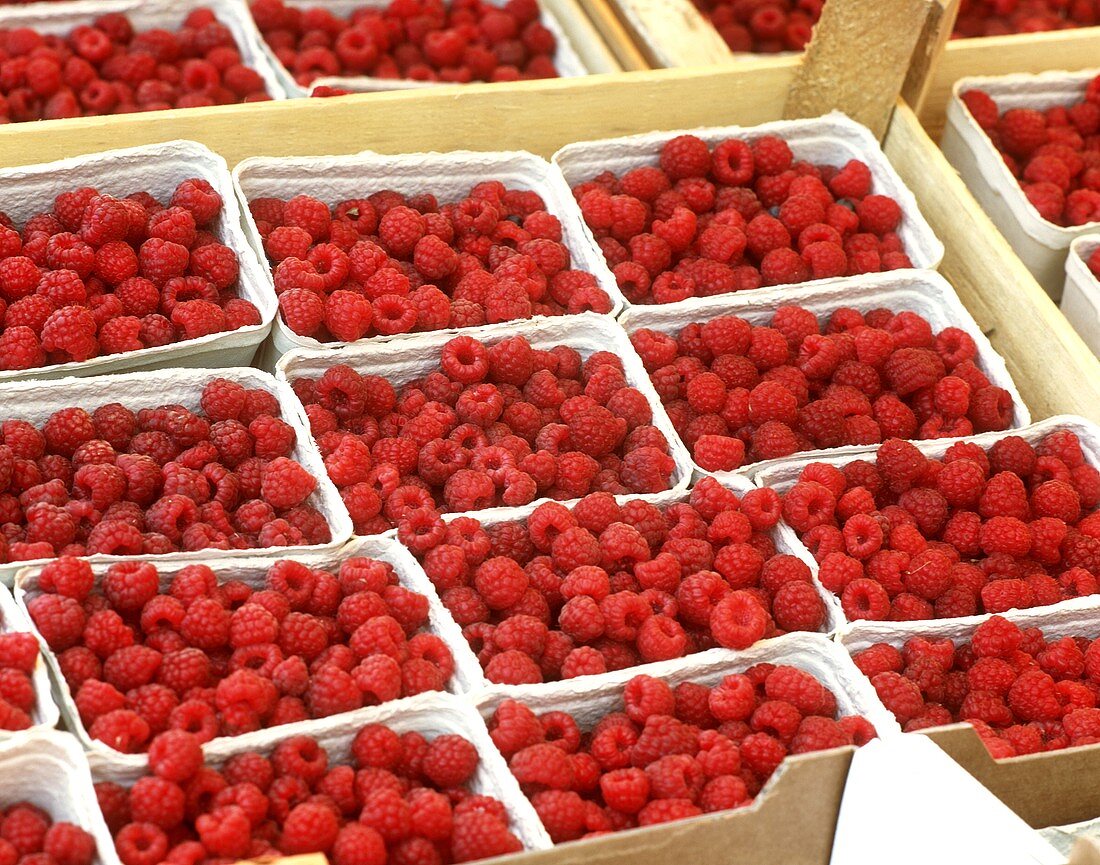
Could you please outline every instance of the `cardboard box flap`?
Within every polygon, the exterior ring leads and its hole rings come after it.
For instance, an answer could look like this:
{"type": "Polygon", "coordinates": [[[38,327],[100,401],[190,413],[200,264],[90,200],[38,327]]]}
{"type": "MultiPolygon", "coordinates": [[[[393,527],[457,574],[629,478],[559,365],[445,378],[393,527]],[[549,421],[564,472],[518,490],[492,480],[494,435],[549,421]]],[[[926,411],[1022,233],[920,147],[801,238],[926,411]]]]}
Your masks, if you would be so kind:
{"type": "Polygon", "coordinates": [[[958,724],[929,730],[925,734],[1034,829],[1092,820],[1100,814],[1100,786],[1095,781],[1100,775],[1100,744],[998,760],[993,758],[970,725],[958,724]]]}
{"type": "Polygon", "coordinates": [[[853,758],[844,793],[833,847],[832,862],[836,865],[881,865],[886,850],[893,865],[904,865],[933,862],[988,862],[1000,865],[1062,865],[1064,857],[926,737],[904,736],[873,741],[857,752],[853,758]]]}
{"type": "Polygon", "coordinates": [[[752,806],[688,820],[559,845],[553,849],[523,853],[493,860],[500,865],[622,865],[667,865],[676,861],[697,865],[827,865],[844,782],[855,748],[844,748],[787,759],[752,806]]]}

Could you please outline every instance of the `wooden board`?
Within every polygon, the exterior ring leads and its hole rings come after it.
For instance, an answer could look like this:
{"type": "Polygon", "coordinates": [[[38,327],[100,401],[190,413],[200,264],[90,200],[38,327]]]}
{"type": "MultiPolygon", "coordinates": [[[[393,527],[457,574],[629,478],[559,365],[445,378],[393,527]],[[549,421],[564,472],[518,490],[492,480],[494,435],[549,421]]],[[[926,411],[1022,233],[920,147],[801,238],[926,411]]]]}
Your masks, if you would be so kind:
{"type": "Polygon", "coordinates": [[[620,62],[616,54],[604,39],[602,34],[582,8],[580,0],[542,0],[544,5],[554,17],[568,37],[570,42],[587,69],[595,73],[619,72],[626,68],[620,62]]]}
{"type": "Polygon", "coordinates": [[[936,0],[896,0],[887,4],[877,0],[847,0],[841,3],[826,3],[785,105],[784,116],[794,118],[818,116],[829,108],[838,107],[867,127],[880,139],[886,130],[898,95],[901,91],[912,58],[931,21],[934,30],[940,8],[936,0]]]}
{"type": "Polygon", "coordinates": [[[471,84],[320,99],[301,100],[0,126],[0,164],[13,165],[43,162],[79,154],[180,138],[202,141],[233,164],[252,155],[323,155],[372,149],[389,153],[462,149],[525,149],[548,156],[567,143],[661,128],[688,128],[702,125],[755,124],[778,119],[796,65],[772,59],[718,68],[679,69],[502,84],[471,84]]]}
{"type": "Polygon", "coordinates": [[[934,70],[923,103],[918,106],[921,121],[934,139],[938,140],[944,127],[946,107],[953,84],[961,78],[978,75],[999,75],[1017,72],[1039,72],[1049,70],[1076,70],[1100,67],[1100,26],[1082,29],[995,37],[951,40],[934,70]]]}
{"type": "MultiPolygon", "coordinates": [[[[547,156],[568,142],[654,130],[730,124],[750,125],[779,118],[796,67],[790,63],[763,60],[711,68],[665,70],[509,85],[475,85],[303,101],[16,125],[0,128],[0,158],[8,165],[33,163],[105,149],[177,138],[192,138],[208,144],[233,164],[251,155],[303,155],[353,152],[367,148],[387,152],[462,149],[526,149],[547,156]]],[[[914,191],[925,214],[948,249],[942,270],[1005,359],[1036,419],[1065,412],[1082,414],[1100,422],[1100,364],[999,235],[907,107],[898,107],[884,142],[887,154],[914,191]]]]}
{"type": "Polygon", "coordinates": [[[626,71],[635,71],[651,68],[647,59],[627,25],[623,22],[609,0],[577,0],[593,25],[599,32],[604,42],[614,54],[622,69],[626,71]]]}
{"type": "Polygon", "coordinates": [[[691,0],[603,0],[610,6],[652,66],[669,68],[731,62],[737,61],[722,38],[703,14],[696,9],[691,0]]]}

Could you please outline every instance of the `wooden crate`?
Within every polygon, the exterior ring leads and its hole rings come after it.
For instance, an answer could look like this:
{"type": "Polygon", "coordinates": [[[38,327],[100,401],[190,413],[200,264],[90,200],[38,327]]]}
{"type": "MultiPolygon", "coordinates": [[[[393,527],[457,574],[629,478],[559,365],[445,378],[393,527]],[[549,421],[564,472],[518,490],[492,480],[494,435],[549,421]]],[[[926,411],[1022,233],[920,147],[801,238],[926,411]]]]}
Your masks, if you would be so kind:
{"type": "MultiPolygon", "coordinates": [[[[17,125],[0,128],[0,161],[7,165],[29,164],[112,148],[182,138],[202,141],[233,164],[255,155],[322,155],[371,149],[388,153],[459,149],[526,149],[547,157],[569,142],[654,130],[730,124],[753,125],[810,110],[815,94],[819,104],[843,105],[882,131],[885,151],[918,199],[923,212],[948,249],[941,269],[1006,360],[1023,396],[1037,419],[1060,413],[1078,413],[1100,422],[1100,365],[996,231],[921,126],[916,114],[902,103],[884,106],[841,77],[835,99],[817,83],[803,79],[803,62],[782,58],[746,63],[589,76],[582,79],[434,88],[422,90],[17,125]]],[[[678,856],[697,865],[730,865],[733,860],[761,865],[826,865],[851,749],[802,757],[789,763],[758,807],[530,855],[521,861],[568,865],[598,861],[618,865],[663,865],[678,856]]]]}
{"type": "Polygon", "coordinates": [[[1100,67],[1100,26],[1081,29],[994,37],[985,37],[950,41],[933,70],[924,100],[918,107],[921,122],[936,141],[940,138],[945,122],[946,108],[954,83],[963,77],[1000,75],[1018,72],[1031,73],[1052,70],[1077,70],[1100,67]]]}
{"type": "MultiPolygon", "coordinates": [[[[790,90],[796,85],[797,66],[778,64],[743,68],[739,65],[598,75],[572,81],[556,80],[497,85],[471,85],[389,93],[14,125],[0,128],[0,153],[6,165],[28,164],[112,148],[180,138],[202,141],[233,164],[253,155],[318,155],[372,149],[387,153],[459,149],[526,149],[548,157],[566,143],[651,130],[734,124],[750,125],[780,118],[790,90]]],[[[1067,411],[1100,420],[1100,361],[1092,354],[997,232],[907,106],[899,102],[883,139],[886,152],[917,198],[925,215],[948,249],[940,272],[950,281],[1009,366],[1023,396],[1036,419],[1067,411]]]]}

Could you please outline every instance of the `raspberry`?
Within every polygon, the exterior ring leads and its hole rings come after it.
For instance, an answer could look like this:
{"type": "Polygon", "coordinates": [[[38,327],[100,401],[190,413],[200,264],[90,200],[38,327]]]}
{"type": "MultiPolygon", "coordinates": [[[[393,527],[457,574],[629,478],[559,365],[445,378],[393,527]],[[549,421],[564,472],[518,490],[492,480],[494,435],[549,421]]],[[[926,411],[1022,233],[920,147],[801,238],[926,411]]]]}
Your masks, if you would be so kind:
{"type": "Polygon", "coordinates": [[[918,687],[908,679],[895,672],[881,672],[872,677],[871,681],[879,697],[888,710],[903,724],[920,715],[925,709],[924,700],[918,687]]]}
{"type": "Polygon", "coordinates": [[[1020,108],[1005,111],[996,125],[1003,149],[1014,157],[1026,157],[1044,143],[1047,139],[1046,118],[1037,110],[1020,108]]]}
{"type": "Polygon", "coordinates": [[[797,630],[816,631],[820,629],[825,619],[825,605],[811,584],[800,582],[791,582],[784,585],[776,592],[773,602],[773,613],[777,626],[785,630],[797,630]]]}
{"type": "Polygon", "coordinates": [[[193,777],[202,765],[202,754],[200,744],[192,735],[181,731],[170,730],[157,736],[151,743],[148,752],[149,766],[157,776],[171,782],[181,783],[193,777]]]}
{"type": "Polygon", "coordinates": [[[746,592],[734,592],[719,601],[711,613],[710,626],[716,640],[726,648],[741,649],[746,648],[765,636],[768,625],[768,615],[757,599],[746,592]]]}
{"type": "Polygon", "coordinates": [[[470,810],[455,818],[452,836],[452,853],[456,862],[463,862],[516,852],[522,849],[522,844],[508,828],[505,822],[497,816],[481,810],[470,810]]]}
{"type": "Polygon", "coordinates": [[[115,836],[115,843],[121,860],[128,865],[154,865],[168,854],[169,843],[164,831],[155,825],[146,823],[127,823],[115,836]]]}
{"type": "Polygon", "coordinates": [[[332,809],[323,804],[306,802],[296,806],[290,812],[283,823],[279,846],[282,851],[291,854],[328,851],[334,844],[339,832],[339,823],[332,809]]]}
{"type": "Polygon", "coordinates": [[[1022,636],[1019,627],[1000,616],[994,615],[976,628],[971,638],[971,646],[975,654],[980,657],[1008,657],[1019,647],[1022,636]]]}
{"type": "Polygon", "coordinates": [[[358,823],[346,823],[338,832],[332,847],[331,854],[335,865],[383,865],[386,861],[386,852],[385,841],[376,830],[358,823]]]}
{"type": "Polygon", "coordinates": [[[94,858],[96,850],[94,837],[83,829],[71,823],[63,822],[55,822],[47,831],[43,841],[42,851],[60,865],[90,865],[94,858]]]}
{"type": "Polygon", "coordinates": [[[438,787],[460,787],[467,782],[476,768],[478,761],[477,752],[468,740],[456,735],[439,736],[431,742],[425,755],[422,770],[427,778],[438,787]]]}
{"type": "Polygon", "coordinates": [[[250,823],[246,814],[239,806],[231,805],[217,808],[198,817],[195,822],[195,828],[202,843],[208,852],[219,856],[238,857],[247,854],[250,835],[250,823]]]}
{"type": "Polygon", "coordinates": [[[44,594],[31,599],[28,603],[28,609],[37,629],[50,647],[56,651],[61,651],[75,644],[80,638],[85,622],[85,615],[79,603],[75,599],[58,595],[44,594]]]}
{"type": "Polygon", "coordinates": [[[318,482],[298,463],[285,457],[278,457],[263,467],[261,494],[264,500],[276,508],[282,510],[291,508],[303,503],[312,494],[318,482]]]}

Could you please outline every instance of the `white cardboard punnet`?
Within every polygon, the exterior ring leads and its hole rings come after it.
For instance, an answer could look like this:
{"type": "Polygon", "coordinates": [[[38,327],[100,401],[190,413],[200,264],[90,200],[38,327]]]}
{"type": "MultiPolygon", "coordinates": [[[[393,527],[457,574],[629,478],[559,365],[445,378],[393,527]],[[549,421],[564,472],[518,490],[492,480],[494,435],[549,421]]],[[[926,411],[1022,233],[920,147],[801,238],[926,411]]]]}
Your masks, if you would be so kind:
{"type": "Polygon", "coordinates": [[[1097,222],[1071,227],[1062,227],[1044,219],[1030,203],[989,137],[982,129],[960,98],[962,93],[974,89],[984,90],[995,100],[1000,111],[1023,107],[1041,110],[1056,106],[1069,106],[1082,98],[1086,85],[1100,70],[1079,72],[1054,71],[1037,74],[1017,74],[993,77],[965,77],[954,84],[948,106],[941,148],[975,197],[1037,280],[1052,297],[1058,299],[1063,284],[1065,256],[1074,238],[1100,228],[1097,222]]]}
{"type": "Polygon", "coordinates": [[[78,26],[92,25],[97,18],[108,13],[125,13],[137,31],[152,29],[178,30],[191,12],[197,9],[210,9],[232,34],[243,64],[254,69],[264,80],[268,94],[274,99],[284,99],[287,95],[275,67],[270,61],[261,37],[251,16],[246,0],[70,0],[57,3],[32,3],[27,6],[0,6],[0,28],[28,27],[44,34],[65,36],[78,26]]]}
{"type": "Polygon", "coordinates": [[[30,730],[0,740],[0,810],[17,802],[28,801],[48,812],[53,820],[73,823],[89,832],[96,841],[98,865],[120,865],[111,835],[98,806],[88,762],[76,739],[65,733],[52,730],[30,730]]]}
{"type": "Polygon", "coordinates": [[[0,209],[20,226],[37,214],[51,210],[55,196],[88,185],[119,199],[144,190],[166,205],[179,182],[193,178],[205,179],[222,195],[223,208],[212,231],[220,241],[235,252],[239,260],[238,296],[252,302],[260,312],[260,324],[156,347],[25,370],[0,371],[0,382],[33,379],[40,380],[176,367],[248,366],[269,332],[278,307],[264,260],[257,257],[243,225],[240,209],[226,160],[198,142],[178,140],[69,158],[49,163],[0,169],[0,209]]]}
{"type": "MultiPolygon", "coordinates": [[[[671,492],[686,490],[692,476],[693,467],[689,456],[681,444],[640,360],[622,329],[609,317],[592,313],[584,313],[576,316],[550,317],[532,322],[509,322],[462,330],[462,334],[491,345],[513,336],[525,336],[534,348],[544,350],[559,346],[572,347],[585,359],[599,351],[610,351],[622,359],[627,383],[638,389],[649,401],[653,415],[652,424],[666,436],[675,465],[671,481],[671,492]]],[[[396,387],[436,370],[443,347],[457,335],[453,332],[437,331],[395,342],[381,344],[363,343],[351,344],[337,351],[297,349],[283,356],[277,364],[276,374],[281,381],[290,382],[302,377],[318,378],[333,365],[346,364],[361,373],[382,376],[396,387]]],[[[489,509],[465,514],[447,514],[448,518],[462,515],[484,518],[499,509],[489,509]]],[[[532,506],[548,500],[543,498],[531,502],[532,506]]],[[[636,493],[625,498],[647,498],[636,493]]]]}
{"type": "MultiPolygon", "coordinates": [[[[525,522],[537,505],[530,505],[519,508],[497,508],[472,514],[485,528],[508,522],[525,522]]],[[[825,605],[826,618],[820,634],[833,635],[844,620],[839,600],[822,586],[813,576],[814,586],[825,605]]],[[[557,693],[566,683],[560,681],[528,686],[501,685],[483,679],[483,687],[487,693],[508,696],[518,693],[557,693]]],[[[663,509],[673,504],[689,501],[690,491],[662,493],[650,496],[617,496],[620,503],[639,498],[663,509]]],[[[725,660],[729,663],[740,663],[742,652],[717,648],[691,655],[686,658],[725,660]]],[[[742,476],[732,475],[718,480],[740,497],[757,486],[742,476]]],[[[661,677],[667,670],[667,662],[638,663],[625,671],[636,675],[645,674],[661,677]]],[[[614,679],[615,673],[576,677],[568,682],[571,688],[599,688],[609,675],[614,679]]],[[[789,538],[773,530],[769,533],[775,543],[777,553],[801,556],[803,551],[800,544],[795,547],[789,546],[789,538]]],[[[678,659],[674,664],[686,659],[678,659]]],[[[446,516],[445,521],[452,517],[446,516]]]]}
{"type": "Polygon", "coordinates": [[[1061,310],[1094,354],[1100,355],[1100,279],[1088,268],[1086,261],[1100,246],[1100,233],[1079,236],[1072,242],[1065,266],[1065,284],[1060,305],[1061,310]]]}
{"type": "MultiPolygon", "coordinates": [[[[552,844],[541,823],[492,741],[482,720],[469,701],[448,694],[424,693],[409,698],[341,715],[272,728],[230,739],[222,739],[206,744],[203,749],[207,765],[218,769],[233,755],[248,751],[269,755],[279,743],[293,736],[305,735],[315,739],[327,751],[330,766],[349,762],[352,742],[360,729],[369,724],[384,724],[399,733],[417,731],[430,740],[444,734],[459,734],[473,743],[481,761],[468,787],[475,793],[492,796],[500,800],[508,811],[512,830],[529,850],[549,848],[552,844]]],[[[101,765],[92,754],[92,772],[96,780],[130,785],[146,772],[142,766],[114,767],[101,765]]]]}
{"type": "MultiPolygon", "coordinates": [[[[1024,629],[1037,628],[1049,639],[1083,636],[1092,639],[1100,637],[1100,595],[1076,598],[1056,605],[1025,609],[1014,609],[998,614],[1024,629]]],[[[911,636],[920,636],[938,640],[949,639],[956,643],[969,642],[974,630],[990,616],[921,621],[922,627],[915,633],[903,632],[886,622],[868,623],[868,627],[840,635],[839,642],[853,655],[877,643],[887,643],[900,649],[911,636]]]]}
{"type": "MultiPolygon", "coordinates": [[[[460,694],[479,690],[485,685],[481,667],[458,626],[443,605],[433,585],[411,553],[393,538],[375,537],[352,541],[338,548],[312,554],[288,556],[270,555],[236,559],[208,559],[203,562],[213,569],[220,584],[233,580],[241,581],[257,591],[266,587],[266,576],[272,565],[285,558],[290,558],[310,568],[338,572],[340,564],[348,559],[363,556],[392,564],[400,585],[426,596],[429,607],[428,631],[442,638],[452,653],[455,663],[455,673],[447,688],[460,694]]],[[[145,754],[124,754],[91,737],[81,719],[71,691],[62,673],[56,656],[38,634],[49,669],[49,682],[66,727],[78,738],[97,766],[110,766],[122,769],[146,766],[145,754]]],[[[40,593],[38,581],[42,568],[36,567],[22,569],[16,576],[16,592],[20,609],[29,621],[25,606],[40,593]]],[[[167,591],[173,577],[191,562],[158,565],[161,591],[167,591]]],[[[235,737],[219,737],[212,741],[211,748],[231,747],[235,737]]],[[[108,565],[93,565],[98,590],[108,565]]]]}
{"type": "MultiPolygon", "coordinates": [[[[763,641],[741,652],[713,650],[688,657],[577,680],[568,680],[547,685],[529,685],[487,689],[478,700],[478,709],[487,720],[504,699],[517,699],[538,714],[551,711],[563,711],[573,716],[582,731],[589,731],[606,715],[623,709],[624,686],[635,676],[644,673],[658,677],[674,687],[684,682],[694,682],[713,686],[732,673],[740,672],[758,663],[792,665],[810,673],[835,694],[839,715],[863,714],[873,725],[881,738],[901,737],[901,731],[892,715],[881,705],[869,683],[847,655],[835,642],[820,634],[792,633],[775,639],[763,641]]],[[[789,761],[800,759],[796,756],[781,764],[745,811],[755,810],[765,800],[789,761]]]]}
{"type": "MultiPolygon", "coordinates": [[[[30,715],[34,729],[52,729],[57,725],[60,715],[58,707],[52,696],[46,653],[40,651],[31,678],[37,703],[30,715]]],[[[0,634],[15,633],[34,633],[34,628],[27,614],[16,602],[11,593],[4,585],[0,584],[0,634]]],[[[8,731],[0,730],[0,742],[14,734],[8,731]]]]}
{"type": "MultiPolygon", "coordinates": [[[[172,369],[83,378],[68,378],[42,382],[16,382],[0,384],[0,403],[3,407],[2,419],[21,419],[40,426],[54,411],[75,406],[90,412],[103,405],[119,403],[133,410],[158,407],[169,401],[195,411],[201,410],[200,399],[204,386],[216,378],[226,378],[249,388],[259,388],[274,394],[280,405],[283,420],[294,428],[297,442],[291,454],[317,481],[317,487],[307,501],[324,516],[330,528],[332,539],[326,544],[271,549],[266,551],[285,556],[301,552],[321,551],[337,547],[351,535],[351,520],[335,487],[329,479],[321,457],[314,444],[300,404],[287,384],[276,380],[269,374],[250,368],[213,369],[172,369]]],[[[140,556],[143,560],[157,562],[192,561],[262,555],[262,550],[204,550],[140,556]]],[[[20,568],[44,564],[48,558],[0,564],[0,582],[10,586],[15,573],[20,568]]],[[[135,558],[98,554],[88,557],[94,562],[111,562],[135,558]]]]}
{"type": "Polygon", "coordinates": [[[762,641],[742,651],[715,649],[681,658],[579,679],[544,684],[507,686],[491,685],[478,695],[471,695],[484,717],[488,718],[503,699],[515,699],[527,705],[537,713],[555,710],[566,711],[574,716],[582,730],[589,730],[606,714],[623,709],[623,688],[632,678],[643,673],[662,679],[674,687],[684,681],[713,686],[732,673],[741,672],[758,663],[796,666],[813,675],[837,697],[838,715],[863,714],[875,727],[880,736],[890,737],[902,734],[892,714],[881,704],[869,682],[842,648],[826,635],[793,631],[780,637],[762,641]]]}
{"type": "MultiPolygon", "coordinates": [[[[356,92],[371,92],[429,88],[443,86],[447,82],[430,82],[407,79],[364,76],[327,76],[318,78],[308,86],[299,85],[291,71],[286,68],[261,36],[262,49],[270,66],[276,70],[282,86],[290,97],[308,97],[315,88],[322,86],[334,87],[356,92]]],[[[561,77],[579,77],[589,73],[562,26],[546,6],[540,5],[540,22],[554,33],[557,43],[554,62],[561,77]]],[[[370,8],[383,9],[389,5],[389,0],[327,0],[324,7],[335,15],[345,18],[357,9],[370,8]]],[[[316,0],[287,0],[286,6],[303,9],[317,6],[316,0]]],[[[487,0],[493,6],[503,6],[507,0],[487,0]]]]}
{"type": "MultiPolygon", "coordinates": [[[[940,458],[952,444],[962,441],[972,442],[986,449],[999,440],[1009,436],[1018,436],[1034,446],[1050,433],[1060,430],[1070,430],[1079,437],[1086,460],[1091,465],[1100,467],[1100,428],[1088,420],[1072,416],[1055,416],[1020,429],[980,434],[960,438],[913,442],[922,453],[931,458],[940,458]]],[[[903,640],[913,636],[925,635],[934,628],[972,628],[987,618],[987,613],[974,616],[900,622],[881,622],[865,620],[843,621],[836,635],[845,644],[858,644],[865,639],[874,641],[903,640]]],[[[874,461],[877,446],[841,448],[816,457],[804,455],[772,463],[755,473],[754,480],[758,485],[772,487],[782,495],[796,483],[802,469],[810,462],[819,462],[840,467],[857,460],[874,461]]],[[[1027,611],[1037,615],[1049,612],[1075,609],[1083,599],[1074,599],[1027,611]]],[[[785,520],[781,520],[777,530],[787,545],[796,548],[801,543],[796,532],[785,520]]],[[[794,553],[805,561],[817,579],[818,564],[808,549],[803,544],[801,551],[794,553]]]]}
{"type": "Polygon", "coordinates": [[[582,142],[566,145],[553,156],[552,162],[560,168],[570,186],[589,180],[606,170],[619,175],[632,168],[655,164],[662,146],[674,137],[685,134],[696,135],[711,146],[729,138],[739,138],[750,142],[765,136],[779,136],[788,143],[796,159],[840,167],[852,159],[863,160],[871,170],[873,178],[873,192],[893,197],[900,206],[903,214],[898,233],[914,267],[921,269],[937,269],[943,257],[944,248],[919,210],[916,200],[887,159],[873,135],[864,127],[838,111],[813,119],[775,121],[752,127],[729,126],[653,132],[619,138],[582,142]]]}
{"type": "MultiPolygon", "coordinates": [[[[977,363],[993,384],[1009,391],[1014,402],[1013,429],[1030,424],[1031,416],[1008,371],[1004,360],[995,350],[947,281],[937,273],[930,271],[899,270],[885,273],[819,282],[807,287],[761,289],[706,298],[690,299],[676,304],[632,306],[618,320],[628,334],[647,328],[676,335],[689,323],[708,321],[723,315],[740,316],[754,325],[766,325],[780,306],[799,305],[814,313],[823,324],[838,307],[853,307],[862,312],[877,308],[917,312],[929,322],[936,333],[948,327],[957,327],[967,332],[978,347],[977,363]]],[[[737,475],[752,475],[777,462],[787,462],[789,457],[780,460],[767,460],[745,465],[734,472],[707,472],[696,465],[697,472],[724,478],[737,475]]],[[[833,453],[837,448],[802,452],[798,458],[813,459],[833,453]]]]}
{"type": "MultiPolygon", "coordinates": [[[[233,171],[233,183],[239,197],[248,237],[263,268],[273,298],[274,284],[258,229],[248,207],[248,201],[264,197],[288,198],[306,193],[332,206],[342,200],[363,197],[386,188],[407,195],[431,193],[443,204],[462,200],[477,183],[495,179],[509,188],[538,192],[550,213],[558,217],[562,227],[563,243],[570,250],[573,268],[592,273],[612,301],[611,316],[619,313],[626,303],[560,172],[545,159],[524,151],[500,152],[459,151],[387,155],[366,151],[354,155],[296,158],[255,157],[243,160],[233,171]]],[[[349,345],[345,342],[323,342],[294,333],[276,312],[270,356],[273,361],[294,348],[334,349],[349,345]]],[[[412,338],[421,334],[369,337],[370,343],[412,338]]],[[[465,330],[449,329],[437,332],[456,334],[465,330]]],[[[537,323],[547,318],[540,316],[529,321],[537,323]]]]}

